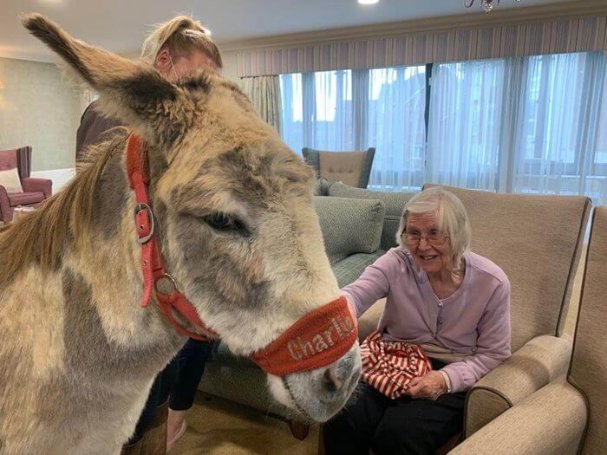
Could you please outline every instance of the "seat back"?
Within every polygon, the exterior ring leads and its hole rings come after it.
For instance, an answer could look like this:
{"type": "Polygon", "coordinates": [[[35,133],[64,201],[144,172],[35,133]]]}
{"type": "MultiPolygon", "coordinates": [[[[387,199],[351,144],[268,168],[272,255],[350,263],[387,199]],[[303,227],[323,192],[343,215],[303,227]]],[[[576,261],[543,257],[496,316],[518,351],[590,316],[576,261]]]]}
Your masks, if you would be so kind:
{"type": "Polygon", "coordinates": [[[306,162],[316,170],[318,177],[324,177],[333,182],[341,181],[346,184],[355,187],[362,188],[366,188],[368,183],[375,152],[375,148],[370,148],[365,151],[339,152],[321,151],[305,147],[301,151],[306,162]]]}
{"type": "Polygon", "coordinates": [[[20,178],[22,179],[30,176],[31,166],[30,164],[31,160],[31,146],[25,146],[15,149],[0,151],[0,170],[5,170],[17,168],[20,178]]]}
{"type": "Polygon", "coordinates": [[[503,269],[511,281],[512,350],[516,351],[529,340],[542,334],[561,335],[566,317],[591,205],[590,199],[582,196],[555,196],[494,193],[450,187],[444,187],[460,198],[468,213],[472,228],[472,251],[489,258],[503,269]]]}
{"type": "Polygon", "coordinates": [[[583,280],[573,351],[568,380],[586,396],[588,402],[589,414],[588,426],[582,452],[588,454],[603,453],[607,447],[607,396],[604,392],[607,388],[607,337],[605,331],[607,320],[607,206],[599,206],[594,212],[583,280]]]}
{"type": "Polygon", "coordinates": [[[17,149],[10,150],[0,151],[0,171],[2,171],[16,168],[18,167],[17,162],[17,149]]]}

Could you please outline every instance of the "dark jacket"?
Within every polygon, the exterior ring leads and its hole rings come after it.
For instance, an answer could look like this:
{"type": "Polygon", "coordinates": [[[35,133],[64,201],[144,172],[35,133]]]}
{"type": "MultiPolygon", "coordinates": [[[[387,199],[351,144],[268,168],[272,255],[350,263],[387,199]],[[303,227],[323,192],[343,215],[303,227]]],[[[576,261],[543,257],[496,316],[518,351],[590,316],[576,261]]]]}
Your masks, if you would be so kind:
{"type": "Polygon", "coordinates": [[[86,109],[83,114],[77,131],[76,146],[76,161],[81,161],[84,150],[87,146],[97,144],[103,141],[111,138],[111,134],[105,134],[112,128],[122,125],[120,121],[116,119],[102,116],[97,109],[98,101],[93,101],[86,109]]]}

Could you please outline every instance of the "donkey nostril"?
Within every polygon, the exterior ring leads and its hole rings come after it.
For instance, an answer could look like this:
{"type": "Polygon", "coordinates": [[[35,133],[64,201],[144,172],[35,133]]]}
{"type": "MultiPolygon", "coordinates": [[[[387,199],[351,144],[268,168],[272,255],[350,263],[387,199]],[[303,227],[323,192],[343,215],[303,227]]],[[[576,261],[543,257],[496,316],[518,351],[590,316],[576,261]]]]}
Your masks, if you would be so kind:
{"type": "Polygon", "coordinates": [[[323,387],[330,392],[335,392],[341,388],[344,382],[338,377],[335,366],[334,368],[329,368],[324,372],[323,379],[323,387]]]}

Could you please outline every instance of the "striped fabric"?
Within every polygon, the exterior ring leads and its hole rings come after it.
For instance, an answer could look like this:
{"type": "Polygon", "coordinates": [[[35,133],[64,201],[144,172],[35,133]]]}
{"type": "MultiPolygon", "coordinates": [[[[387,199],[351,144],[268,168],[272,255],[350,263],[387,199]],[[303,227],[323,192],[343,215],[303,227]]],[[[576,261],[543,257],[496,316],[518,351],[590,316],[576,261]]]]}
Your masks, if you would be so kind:
{"type": "Polygon", "coordinates": [[[431,363],[420,346],[403,342],[386,342],[379,331],[373,331],[360,346],[363,369],[362,380],[383,394],[392,399],[397,399],[403,395],[412,379],[424,375],[432,370],[431,363]]]}
{"type": "Polygon", "coordinates": [[[375,37],[320,42],[280,47],[257,48],[242,50],[238,53],[238,71],[240,77],[348,69],[380,68],[404,65],[414,65],[495,58],[522,57],[534,55],[607,50],[607,13],[589,16],[571,17],[547,17],[543,20],[474,26],[464,26],[454,29],[441,28],[411,31],[375,37]]]}

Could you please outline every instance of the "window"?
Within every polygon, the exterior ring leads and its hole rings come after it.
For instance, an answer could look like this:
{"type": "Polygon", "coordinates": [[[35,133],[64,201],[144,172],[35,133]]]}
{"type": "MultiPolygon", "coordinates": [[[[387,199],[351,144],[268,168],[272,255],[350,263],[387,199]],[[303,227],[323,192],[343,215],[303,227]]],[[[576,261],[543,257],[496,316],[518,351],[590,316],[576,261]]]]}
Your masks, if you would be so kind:
{"type": "Polygon", "coordinates": [[[597,204],[607,204],[607,52],[589,52],[517,58],[435,64],[431,66],[397,67],[366,70],[348,70],[284,75],[280,76],[283,106],[282,120],[284,140],[299,153],[304,146],[327,150],[358,150],[377,147],[369,187],[386,190],[413,190],[428,182],[495,191],[548,194],[587,194],[597,204]],[[428,69],[431,68],[431,86],[426,86],[428,69]],[[424,116],[428,112],[427,128],[424,116]]]}
{"type": "Polygon", "coordinates": [[[425,66],[417,67],[401,67],[367,70],[349,70],[281,75],[282,118],[283,138],[292,149],[299,153],[304,146],[323,150],[340,151],[364,150],[371,146],[377,148],[369,186],[389,190],[419,188],[423,182],[423,174],[425,154],[425,127],[424,116],[426,93],[425,66]]]}

